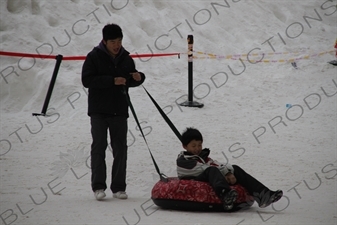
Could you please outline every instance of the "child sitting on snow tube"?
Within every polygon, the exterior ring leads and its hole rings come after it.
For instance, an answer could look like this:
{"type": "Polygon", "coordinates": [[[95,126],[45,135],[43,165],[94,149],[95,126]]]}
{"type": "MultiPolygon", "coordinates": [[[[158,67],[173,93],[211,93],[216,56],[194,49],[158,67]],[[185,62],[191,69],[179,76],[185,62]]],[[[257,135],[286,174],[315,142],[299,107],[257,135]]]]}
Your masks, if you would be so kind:
{"type": "Polygon", "coordinates": [[[211,150],[202,148],[203,138],[201,133],[196,129],[192,128],[188,128],[183,133],[181,139],[183,148],[187,151],[183,151],[178,155],[177,162],[177,171],[179,179],[208,182],[222,203],[225,211],[231,211],[238,196],[238,192],[229,186],[237,184],[245,188],[258,204],[260,208],[264,208],[277,201],[283,196],[283,192],[281,190],[273,191],[268,188],[246,172],[240,167],[236,165],[222,164],[214,160],[209,157],[210,151],[211,150]]]}
{"type": "MultiPolygon", "coordinates": [[[[172,177],[165,179],[165,178],[157,182],[152,189],[152,199],[154,203],[158,206],[162,208],[178,210],[191,211],[224,211],[223,204],[222,202],[215,193],[209,183],[201,181],[180,179],[177,177],[172,177]]],[[[235,190],[238,194],[237,198],[232,209],[230,210],[225,210],[232,212],[240,210],[244,208],[248,208],[253,205],[254,201],[253,197],[249,195],[246,189],[239,185],[231,185],[230,188],[235,190]]]]}

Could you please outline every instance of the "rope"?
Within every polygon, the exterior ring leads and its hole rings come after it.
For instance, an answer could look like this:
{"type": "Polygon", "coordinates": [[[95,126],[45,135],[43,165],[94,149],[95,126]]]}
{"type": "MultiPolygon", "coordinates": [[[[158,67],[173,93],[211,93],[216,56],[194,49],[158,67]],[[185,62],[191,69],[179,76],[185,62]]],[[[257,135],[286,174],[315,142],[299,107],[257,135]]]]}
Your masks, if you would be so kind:
{"type": "Polygon", "coordinates": [[[159,176],[161,181],[168,182],[168,179],[166,175],[160,172],[160,170],[156,162],[150,149],[144,134],[139,122],[137,115],[131,102],[131,100],[129,95],[124,88],[124,92],[126,96],[126,99],[128,103],[134,117],[138,127],[144,140],[146,144],[152,160],[156,170],[159,176]]]}
{"type": "Polygon", "coordinates": [[[150,94],[144,86],[142,86],[152,101],[155,106],[166,122],[170,127],[175,134],[179,140],[180,142],[181,140],[181,135],[177,129],[172,122],[164,112],[158,104],[150,94]]]}
{"type": "MultiPolygon", "coordinates": [[[[125,90],[124,91],[126,95],[126,97],[127,101],[134,117],[138,127],[145,142],[147,146],[148,150],[150,154],[154,165],[157,172],[160,177],[160,180],[166,182],[168,181],[168,179],[166,175],[160,172],[160,170],[153,156],[146,139],[141,127],[136,113],[130,99],[129,94],[125,92],[125,90]]],[[[143,85],[142,86],[149,97],[153,103],[164,119],[170,127],[180,141],[181,141],[181,135],[170,119],[167,116],[155,100],[143,85]]]]}
{"type": "MultiPolygon", "coordinates": [[[[0,56],[22,57],[34,58],[45,59],[56,59],[56,55],[36,54],[26,53],[14,52],[0,51],[0,56]]],[[[180,57],[180,53],[159,53],[155,54],[131,54],[129,55],[133,58],[148,58],[155,57],[172,56],[176,56],[180,57]]],[[[85,60],[86,58],[86,56],[65,56],[64,55],[63,60],[85,60]]]]}
{"type": "MultiPolygon", "coordinates": [[[[133,58],[150,58],[154,57],[177,56],[179,59],[181,54],[187,55],[193,53],[198,54],[193,56],[194,59],[224,59],[249,61],[251,63],[277,63],[294,62],[299,60],[303,60],[321,56],[327,54],[331,54],[337,51],[335,50],[330,50],[317,53],[303,55],[303,56],[289,58],[287,59],[268,59],[256,60],[252,59],[251,61],[248,57],[258,57],[262,56],[263,58],[266,56],[272,57],[273,56],[277,56],[296,55],[301,54],[306,52],[306,50],[301,51],[291,52],[278,52],[264,53],[240,54],[220,55],[198,51],[193,51],[185,53],[161,53],[153,54],[155,53],[147,54],[129,54],[133,58]],[[203,56],[197,56],[201,54],[203,56]]],[[[56,59],[57,55],[36,54],[15,52],[0,51],[0,56],[20,57],[24,57],[44,59],[56,59]]],[[[62,60],[85,60],[87,56],[64,56],[62,60]]]]}
{"type": "Polygon", "coordinates": [[[283,52],[267,53],[263,53],[241,54],[236,54],[221,56],[223,55],[217,55],[209,53],[199,52],[194,52],[197,54],[202,55],[204,56],[193,56],[193,58],[198,59],[222,59],[239,60],[248,61],[251,63],[277,63],[294,62],[300,60],[309,59],[315,57],[321,56],[326,54],[330,54],[336,52],[336,50],[330,50],[322,52],[318,53],[308,54],[302,56],[289,58],[287,59],[268,59],[256,60],[252,59],[252,60],[248,59],[248,55],[249,57],[264,56],[275,56],[297,54],[303,53],[306,51],[290,52],[283,52]]]}

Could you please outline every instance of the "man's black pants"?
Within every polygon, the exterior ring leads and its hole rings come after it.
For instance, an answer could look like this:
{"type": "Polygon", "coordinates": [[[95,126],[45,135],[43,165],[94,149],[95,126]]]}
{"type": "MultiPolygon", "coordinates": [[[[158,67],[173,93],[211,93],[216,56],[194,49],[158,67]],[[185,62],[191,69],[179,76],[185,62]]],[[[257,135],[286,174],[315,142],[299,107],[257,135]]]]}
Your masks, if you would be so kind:
{"type": "Polygon", "coordinates": [[[127,156],[127,118],[124,116],[108,116],[96,114],[91,116],[91,132],[93,141],[91,147],[91,172],[92,170],[91,182],[92,190],[94,191],[107,188],[106,181],[106,164],[105,160],[106,156],[106,150],[108,145],[107,138],[107,131],[109,130],[111,144],[113,157],[113,160],[111,176],[111,184],[110,188],[114,194],[119,191],[125,191],[126,187],[126,178],[127,156]]]}

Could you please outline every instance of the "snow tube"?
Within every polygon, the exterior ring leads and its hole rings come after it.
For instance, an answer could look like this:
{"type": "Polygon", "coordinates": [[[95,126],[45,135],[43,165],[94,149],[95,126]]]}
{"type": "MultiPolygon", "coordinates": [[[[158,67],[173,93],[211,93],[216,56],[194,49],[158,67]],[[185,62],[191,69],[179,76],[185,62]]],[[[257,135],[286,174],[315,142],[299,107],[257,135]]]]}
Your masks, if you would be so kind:
{"type": "MultiPolygon", "coordinates": [[[[224,211],[222,202],[217,196],[210,185],[206,182],[197,181],[193,180],[181,180],[176,177],[170,177],[167,182],[163,181],[158,181],[154,186],[152,190],[151,197],[154,203],[158,206],[162,208],[178,210],[193,211],[224,211]]],[[[233,185],[230,187],[238,192],[238,197],[234,205],[233,209],[230,210],[231,212],[240,210],[241,209],[248,208],[253,205],[254,201],[253,197],[249,195],[246,189],[240,185],[233,185]]]]}

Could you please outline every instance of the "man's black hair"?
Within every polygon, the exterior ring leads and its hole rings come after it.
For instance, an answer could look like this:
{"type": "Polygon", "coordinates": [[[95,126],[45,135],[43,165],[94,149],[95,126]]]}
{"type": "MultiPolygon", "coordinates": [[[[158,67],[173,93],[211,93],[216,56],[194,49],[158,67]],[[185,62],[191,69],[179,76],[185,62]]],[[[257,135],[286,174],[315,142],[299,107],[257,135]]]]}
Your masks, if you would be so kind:
{"type": "Polygon", "coordinates": [[[102,29],[103,39],[103,40],[108,41],[106,40],[111,40],[119,38],[123,38],[123,34],[122,30],[120,26],[116,24],[108,24],[102,29]]]}

